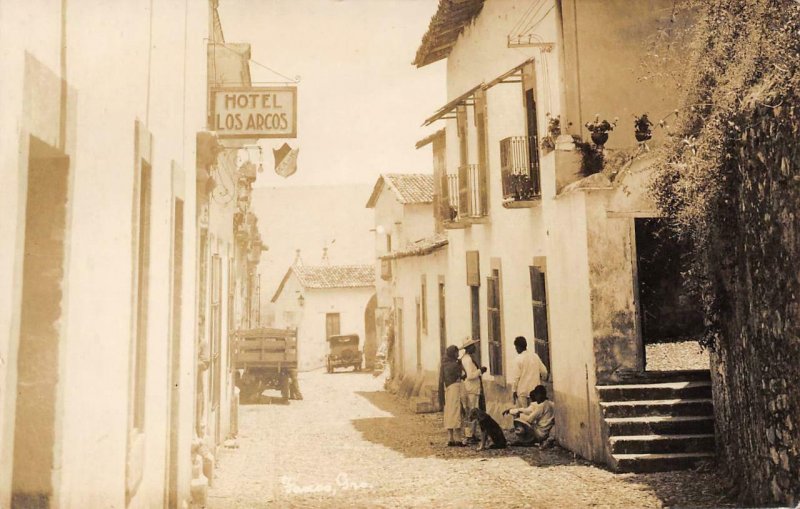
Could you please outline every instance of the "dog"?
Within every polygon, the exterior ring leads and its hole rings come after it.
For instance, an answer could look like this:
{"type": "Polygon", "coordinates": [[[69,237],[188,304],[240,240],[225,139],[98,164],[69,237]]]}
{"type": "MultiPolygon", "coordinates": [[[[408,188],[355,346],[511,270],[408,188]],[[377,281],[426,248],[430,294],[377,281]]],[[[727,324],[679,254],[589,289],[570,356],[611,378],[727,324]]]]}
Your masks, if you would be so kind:
{"type": "Polygon", "coordinates": [[[470,411],[469,418],[472,421],[477,421],[481,431],[482,438],[479,446],[477,450],[482,450],[487,448],[487,443],[490,438],[491,444],[488,448],[495,449],[499,449],[506,448],[508,444],[502,429],[496,421],[484,411],[479,408],[474,408],[470,411]]]}

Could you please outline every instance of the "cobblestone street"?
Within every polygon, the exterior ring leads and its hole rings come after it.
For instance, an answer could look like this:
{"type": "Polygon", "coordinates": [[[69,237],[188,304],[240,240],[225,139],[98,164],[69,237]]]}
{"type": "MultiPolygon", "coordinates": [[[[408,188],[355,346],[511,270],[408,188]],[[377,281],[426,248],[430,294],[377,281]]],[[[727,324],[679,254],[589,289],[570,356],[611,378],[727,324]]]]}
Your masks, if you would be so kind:
{"type": "Polygon", "coordinates": [[[520,448],[478,453],[474,449],[445,447],[446,435],[441,428],[441,414],[416,415],[408,411],[403,401],[381,390],[383,379],[368,374],[311,372],[300,375],[305,400],[282,404],[268,404],[274,400],[264,397],[265,403],[240,407],[239,449],[222,449],[208,505],[214,509],[272,507],[578,507],[717,507],[725,504],[715,474],[707,472],[679,472],[641,475],[612,473],[575,458],[569,452],[559,448],[547,450],[520,448]]]}

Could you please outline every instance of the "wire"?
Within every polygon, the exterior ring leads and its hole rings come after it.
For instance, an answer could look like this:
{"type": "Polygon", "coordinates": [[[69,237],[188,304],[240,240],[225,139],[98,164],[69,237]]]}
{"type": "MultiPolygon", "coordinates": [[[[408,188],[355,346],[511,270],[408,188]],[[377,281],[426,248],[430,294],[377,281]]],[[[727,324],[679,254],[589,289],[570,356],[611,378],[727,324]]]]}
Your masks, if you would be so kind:
{"type": "Polygon", "coordinates": [[[529,17],[534,8],[538,5],[540,9],[543,1],[544,0],[540,0],[536,3],[531,3],[529,8],[525,12],[518,20],[511,30],[509,34],[514,34],[516,30],[520,28],[526,21],[529,17]]]}
{"type": "MultiPolygon", "coordinates": [[[[300,76],[295,76],[294,79],[287,76],[251,58],[250,57],[249,61],[256,65],[268,70],[273,73],[287,80],[287,82],[294,83],[300,83],[300,76]]],[[[237,48],[230,46],[224,42],[218,42],[215,44],[219,44],[235,52],[240,53],[240,52],[237,48]]]]}
{"type": "Polygon", "coordinates": [[[551,5],[551,7],[541,16],[534,22],[529,25],[524,31],[525,32],[529,32],[532,30],[548,16],[550,12],[552,12],[555,7],[555,5],[551,5]]]}

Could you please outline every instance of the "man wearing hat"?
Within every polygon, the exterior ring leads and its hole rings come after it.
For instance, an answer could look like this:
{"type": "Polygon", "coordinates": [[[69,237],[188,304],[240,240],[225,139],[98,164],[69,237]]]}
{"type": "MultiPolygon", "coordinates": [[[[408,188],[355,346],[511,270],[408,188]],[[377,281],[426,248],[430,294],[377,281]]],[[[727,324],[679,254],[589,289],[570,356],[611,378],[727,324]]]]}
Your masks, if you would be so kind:
{"type": "MultiPolygon", "coordinates": [[[[480,341],[466,338],[461,347],[466,353],[461,357],[461,361],[465,374],[464,388],[465,396],[464,406],[469,416],[472,409],[479,407],[479,401],[482,389],[481,375],[486,371],[485,367],[478,367],[478,363],[475,357],[477,352],[477,346],[480,341]]],[[[475,437],[477,426],[477,421],[472,419],[469,423],[465,432],[465,442],[475,443],[479,440],[475,437]]]]}

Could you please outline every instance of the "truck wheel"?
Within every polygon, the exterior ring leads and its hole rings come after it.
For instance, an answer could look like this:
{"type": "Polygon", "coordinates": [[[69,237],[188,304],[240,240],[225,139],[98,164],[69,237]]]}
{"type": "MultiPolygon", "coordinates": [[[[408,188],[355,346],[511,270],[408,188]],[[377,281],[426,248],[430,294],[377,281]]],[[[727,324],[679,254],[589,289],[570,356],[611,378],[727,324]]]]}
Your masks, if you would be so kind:
{"type": "Polygon", "coordinates": [[[280,380],[280,389],[281,395],[283,399],[288,399],[289,395],[289,386],[290,382],[288,374],[282,374],[280,380]]]}

